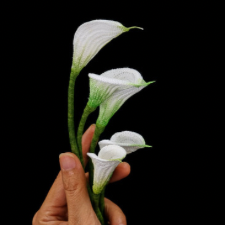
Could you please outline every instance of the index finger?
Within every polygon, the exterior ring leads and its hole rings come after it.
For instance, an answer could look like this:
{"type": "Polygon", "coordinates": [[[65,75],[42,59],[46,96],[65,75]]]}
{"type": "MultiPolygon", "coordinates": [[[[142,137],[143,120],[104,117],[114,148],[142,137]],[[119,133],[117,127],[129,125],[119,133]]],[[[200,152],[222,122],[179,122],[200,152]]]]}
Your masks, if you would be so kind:
{"type": "Polygon", "coordinates": [[[83,135],[82,138],[82,153],[84,161],[84,163],[85,167],[88,161],[87,151],[88,153],[91,145],[91,143],[95,130],[95,126],[96,128],[95,124],[92,124],[86,131],[83,135]]]}

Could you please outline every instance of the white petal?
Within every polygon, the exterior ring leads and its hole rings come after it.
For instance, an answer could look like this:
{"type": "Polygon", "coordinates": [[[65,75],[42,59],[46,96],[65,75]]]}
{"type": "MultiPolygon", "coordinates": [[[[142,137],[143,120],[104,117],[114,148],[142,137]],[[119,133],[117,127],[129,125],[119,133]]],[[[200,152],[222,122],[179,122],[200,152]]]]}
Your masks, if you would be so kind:
{"type": "Polygon", "coordinates": [[[123,91],[123,93],[118,94],[122,96],[124,92],[129,95],[130,91],[124,91],[126,90],[132,88],[133,91],[137,90],[137,89],[140,85],[142,89],[146,84],[146,83],[139,72],[133,69],[127,68],[120,68],[118,69],[114,69],[107,71],[100,75],[93,74],[91,73],[89,74],[90,82],[90,92],[88,105],[91,107],[95,108],[97,107],[103,102],[111,96],[115,95],[119,91],[123,91]]]}
{"type": "MultiPolygon", "coordinates": [[[[96,75],[91,73],[89,73],[89,77],[100,84],[109,85],[128,85],[131,83],[126,79],[120,79],[112,77],[108,77],[104,76],[103,77],[104,73],[100,75],[96,75]]],[[[106,71],[109,72],[111,71],[106,71]]]]}
{"type": "Polygon", "coordinates": [[[125,158],[126,154],[126,151],[122,147],[115,145],[108,145],[110,146],[106,146],[99,151],[98,157],[102,159],[109,160],[120,160],[124,158],[125,158]]]}
{"type": "Polygon", "coordinates": [[[125,32],[132,28],[128,28],[124,27],[121,23],[115,21],[105,20],[92,20],[94,21],[87,22],[81,25],[77,30],[75,34],[73,44],[74,44],[73,65],[75,67],[81,70],[82,68],[88,64],[88,63],[100,50],[103,47],[114,38],[125,32]]]}
{"type": "Polygon", "coordinates": [[[105,100],[100,106],[99,116],[98,117],[97,121],[98,125],[103,126],[103,127],[106,126],[111,118],[119,109],[125,102],[128,99],[136,93],[142,90],[142,89],[147,86],[134,87],[136,86],[131,86],[131,87],[127,89],[123,89],[118,91],[105,100]]]}
{"type": "Polygon", "coordinates": [[[143,80],[143,78],[141,74],[136,70],[129,68],[121,68],[117,69],[114,69],[107,71],[102,74],[101,73],[101,77],[113,78],[119,80],[124,81],[122,82],[126,81],[131,84],[142,84],[143,80]]]}
{"type": "Polygon", "coordinates": [[[110,119],[118,109],[122,106],[125,101],[133,95],[141,90],[152,82],[146,83],[139,72],[133,69],[129,68],[118,68],[120,69],[115,69],[107,71],[99,76],[99,80],[104,78],[104,81],[108,80],[105,78],[111,79],[111,80],[114,84],[116,79],[117,80],[127,85],[120,85],[114,93],[109,96],[101,103],[100,107],[100,111],[97,123],[102,126],[106,126],[108,122],[110,119]]]}
{"type": "Polygon", "coordinates": [[[102,140],[98,142],[99,146],[100,150],[101,149],[106,146],[109,145],[114,145],[114,143],[112,141],[108,140],[102,140]]]}
{"type": "Polygon", "coordinates": [[[130,87],[127,81],[105,77],[101,76],[102,75],[89,74],[90,82],[90,92],[88,104],[91,108],[92,107],[96,108],[97,107],[104,101],[108,98],[120,88],[130,87]]]}
{"type": "Polygon", "coordinates": [[[100,147],[100,149],[108,145],[118,145],[122,147],[126,150],[127,154],[131,153],[139,149],[146,147],[152,147],[147,145],[146,146],[144,138],[139,134],[134,132],[128,131],[124,131],[122,132],[118,132],[113,135],[110,140],[103,140],[98,143],[100,147]]]}
{"type": "Polygon", "coordinates": [[[139,145],[145,145],[145,141],[143,137],[139,134],[135,132],[128,131],[124,131],[122,132],[118,132],[113,135],[111,135],[113,136],[109,139],[113,142],[123,143],[139,145]]]}
{"type": "Polygon", "coordinates": [[[92,160],[94,167],[94,176],[93,187],[93,192],[96,194],[100,194],[103,189],[108,182],[113,172],[120,162],[121,161],[111,161],[99,158],[96,154],[92,153],[87,153],[87,154],[92,160]]]}

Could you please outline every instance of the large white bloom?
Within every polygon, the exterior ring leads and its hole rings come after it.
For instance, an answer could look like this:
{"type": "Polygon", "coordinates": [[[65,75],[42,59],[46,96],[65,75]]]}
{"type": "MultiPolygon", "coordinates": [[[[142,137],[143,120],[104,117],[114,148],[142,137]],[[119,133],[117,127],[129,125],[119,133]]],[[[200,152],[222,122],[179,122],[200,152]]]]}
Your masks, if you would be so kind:
{"type": "Polygon", "coordinates": [[[98,143],[100,148],[101,149],[109,145],[117,145],[122,147],[126,150],[127,154],[131,153],[139,149],[146,147],[151,147],[153,146],[146,145],[145,142],[144,138],[139,134],[135,132],[128,131],[124,131],[122,132],[118,132],[113,135],[110,139],[111,140],[103,140],[98,143]]]}
{"type": "Polygon", "coordinates": [[[96,123],[100,126],[105,127],[111,118],[118,109],[122,106],[124,102],[136,93],[140,91],[145,87],[154,82],[154,81],[146,83],[140,73],[136,70],[128,68],[118,68],[120,69],[115,69],[107,71],[99,76],[93,74],[89,74],[90,80],[90,94],[89,98],[88,105],[92,107],[96,107],[100,104],[100,111],[99,116],[96,123]]]}
{"type": "Polygon", "coordinates": [[[74,68],[79,71],[89,63],[89,62],[100,50],[103,47],[114,38],[115,38],[124,32],[126,32],[133,28],[139,28],[137,27],[132,27],[128,28],[124,27],[121,23],[115,21],[105,20],[92,20],[94,21],[87,22],[83,24],[79,27],[78,28],[75,34],[73,42],[74,47],[73,60],[72,68],[74,68]]]}
{"type": "Polygon", "coordinates": [[[89,98],[88,105],[92,107],[97,107],[103,102],[113,95],[118,91],[128,89],[138,83],[142,78],[140,74],[136,70],[128,68],[124,68],[120,69],[116,69],[110,70],[105,72],[100,75],[93,74],[89,73],[90,83],[90,93],[89,98]]]}
{"type": "Polygon", "coordinates": [[[117,166],[126,155],[126,151],[121,147],[116,145],[108,145],[110,146],[103,147],[99,152],[98,157],[96,154],[92,153],[87,153],[87,154],[91,159],[93,163],[94,167],[93,193],[94,192],[96,194],[100,194],[103,189],[110,179],[113,172],[117,166]]]}

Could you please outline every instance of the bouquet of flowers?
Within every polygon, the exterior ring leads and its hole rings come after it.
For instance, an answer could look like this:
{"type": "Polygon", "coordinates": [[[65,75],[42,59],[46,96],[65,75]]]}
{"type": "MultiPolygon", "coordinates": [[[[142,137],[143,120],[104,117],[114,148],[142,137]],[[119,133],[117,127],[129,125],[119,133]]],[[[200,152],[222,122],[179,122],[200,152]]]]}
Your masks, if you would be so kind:
{"type": "Polygon", "coordinates": [[[138,27],[133,27],[127,28],[118,22],[106,20],[94,20],[83,24],[77,30],[74,37],[73,46],[73,58],[69,84],[68,93],[68,125],[71,150],[80,160],[82,165],[89,173],[89,182],[87,186],[88,191],[93,208],[101,224],[105,224],[104,217],[104,195],[106,186],[115,169],[124,158],[129,154],[141,148],[147,147],[151,147],[145,143],[144,139],[140,134],[130,131],[118,132],[112,135],[109,140],[102,140],[98,142],[100,136],[104,131],[112,116],[116,113],[126,100],[146,87],[155,81],[145,82],[142,76],[137,70],[129,68],[121,68],[108,70],[100,75],[89,73],[90,87],[90,91],[89,98],[80,121],[76,136],[74,120],[74,91],[76,79],[81,71],[102,48],[113,39],[133,28],[143,29],[138,27]],[[90,152],[86,154],[90,157],[90,159],[86,169],[85,167],[82,152],[82,137],[86,121],[89,115],[99,107],[100,108],[96,124],[95,132],[91,143],[90,152]],[[97,156],[95,153],[97,144],[99,145],[100,150],[97,156]]]}

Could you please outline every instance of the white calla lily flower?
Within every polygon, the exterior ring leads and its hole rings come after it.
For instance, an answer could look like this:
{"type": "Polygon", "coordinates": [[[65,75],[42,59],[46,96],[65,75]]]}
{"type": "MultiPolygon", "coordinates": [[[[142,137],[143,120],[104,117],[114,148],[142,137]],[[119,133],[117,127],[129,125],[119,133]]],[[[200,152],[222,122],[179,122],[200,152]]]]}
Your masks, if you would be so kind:
{"type": "Polygon", "coordinates": [[[123,104],[124,102],[136,93],[142,90],[142,89],[155,81],[150,82],[146,83],[143,79],[142,75],[136,70],[129,68],[120,68],[118,69],[114,69],[107,71],[99,76],[93,74],[89,74],[90,80],[90,94],[88,104],[91,107],[96,107],[100,105],[100,111],[99,116],[97,120],[97,124],[102,127],[105,127],[108,123],[110,119],[115,113],[123,104]]]}
{"type": "Polygon", "coordinates": [[[145,142],[144,138],[139,134],[135,132],[128,131],[124,131],[122,132],[118,132],[113,135],[110,139],[111,140],[103,140],[98,143],[100,148],[101,149],[109,145],[117,145],[122,147],[126,150],[127,154],[131,153],[139,149],[147,147],[151,147],[153,146],[146,145],[145,142]]]}
{"type": "Polygon", "coordinates": [[[127,68],[123,68],[121,69],[115,69],[107,71],[100,75],[92,74],[91,73],[88,75],[90,79],[90,92],[88,104],[91,107],[95,108],[97,107],[108,98],[112,95],[116,93],[116,91],[127,89],[128,89],[133,85],[132,80],[132,76],[134,72],[139,74],[138,72],[132,69],[127,68]]]}
{"type": "Polygon", "coordinates": [[[89,63],[89,62],[101,49],[103,47],[109,42],[121,34],[128,31],[133,28],[137,28],[141,29],[143,28],[136,27],[132,27],[128,28],[124,27],[121,23],[115,21],[107,20],[95,20],[84,23],[80,26],[77,30],[74,37],[73,43],[74,47],[73,60],[72,68],[73,68],[79,71],[89,63]]]}
{"type": "Polygon", "coordinates": [[[122,147],[115,145],[110,145],[102,148],[99,152],[98,157],[96,154],[92,153],[87,153],[87,154],[91,159],[93,163],[94,167],[93,192],[96,194],[100,194],[103,189],[110,179],[113,172],[118,165],[121,161],[126,155],[126,151],[122,147]]]}

